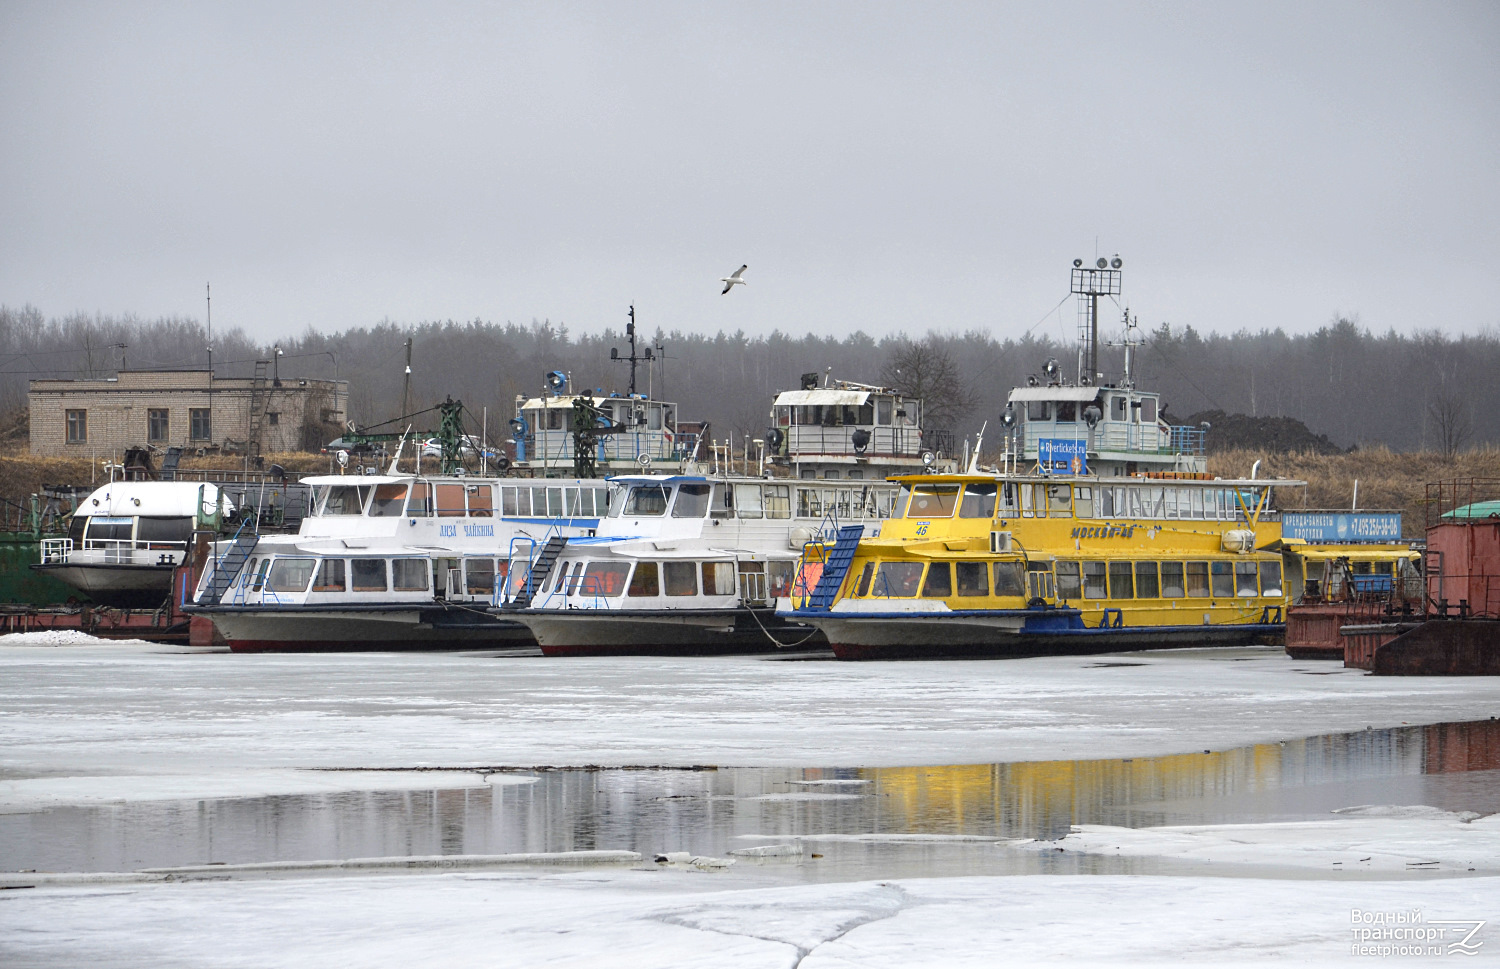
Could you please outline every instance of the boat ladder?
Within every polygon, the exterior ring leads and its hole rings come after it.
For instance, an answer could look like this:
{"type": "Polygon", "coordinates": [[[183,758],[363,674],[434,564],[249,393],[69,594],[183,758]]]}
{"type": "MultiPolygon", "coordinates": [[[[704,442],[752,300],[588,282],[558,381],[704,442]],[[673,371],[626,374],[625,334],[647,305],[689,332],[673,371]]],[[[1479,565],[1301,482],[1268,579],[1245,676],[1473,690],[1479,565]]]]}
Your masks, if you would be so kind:
{"type": "Polygon", "coordinates": [[[248,525],[252,519],[247,518],[240,526],[224,554],[213,561],[210,580],[201,600],[202,604],[219,604],[227,593],[257,543],[259,533],[248,525]]]}
{"type": "Polygon", "coordinates": [[[513,608],[526,608],[530,606],[536,593],[544,588],[557,559],[569,540],[562,535],[554,535],[547,542],[530,568],[523,588],[516,596],[512,604],[513,608]]]}
{"type": "Polygon", "coordinates": [[[863,525],[855,524],[839,527],[834,547],[830,551],[818,582],[806,606],[808,610],[829,611],[853,560],[856,549],[863,534],[863,525]]]}

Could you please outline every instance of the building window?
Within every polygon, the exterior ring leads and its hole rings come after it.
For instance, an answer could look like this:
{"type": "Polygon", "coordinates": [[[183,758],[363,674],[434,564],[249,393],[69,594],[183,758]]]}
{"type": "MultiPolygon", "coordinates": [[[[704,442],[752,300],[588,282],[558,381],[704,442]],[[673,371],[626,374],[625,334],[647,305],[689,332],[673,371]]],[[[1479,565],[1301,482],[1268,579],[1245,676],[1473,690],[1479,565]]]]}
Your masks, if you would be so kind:
{"type": "Polygon", "coordinates": [[[211,441],[211,410],[207,408],[190,408],[190,438],[195,441],[211,441]]]}
{"type": "Polygon", "coordinates": [[[274,426],[279,425],[279,412],[267,412],[267,416],[269,425],[274,426]]]}
{"type": "Polygon", "coordinates": [[[66,413],[66,443],[84,443],[87,439],[87,424],[86,409],[68,409],[66,413]]]}
{"type": "Polygon", "coordinates": [[[148,443],[159,443],[164,442],[168,439],[169,419],[169,411],[165,409],[150,408],[148,412],[148,443]]]}

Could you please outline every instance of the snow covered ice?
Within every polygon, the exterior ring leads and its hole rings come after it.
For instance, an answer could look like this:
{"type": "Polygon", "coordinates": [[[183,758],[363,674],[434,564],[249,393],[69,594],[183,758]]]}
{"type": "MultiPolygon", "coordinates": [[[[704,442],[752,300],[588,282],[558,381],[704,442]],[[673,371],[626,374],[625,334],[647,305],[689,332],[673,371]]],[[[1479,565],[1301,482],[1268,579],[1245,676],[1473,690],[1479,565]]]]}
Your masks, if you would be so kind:
{"type": "MultiPolygon", "coordinates": [[[[1427,920],[1486,919],[1500,925],[1496,755],[1467,733],[1472,750],[1430,725],[1500,716],[1500,682],[1484,678],[1378,678],[1261,649],[962,663],[847,664],[768,658],[555,660],[467,653],[244,656],[146,644],[3,637],[0,641],[0,825],[7,859],[50,858],[54,871],[0,875],[0,962],[9,965],[363,965],[861,966],[1077,963],[1368,962],[1351,951],[1351,911],[1421,911],[1427,920]],[[399,870],[409,856],[488,856],[583,849],[636,851],[644,861],[582,859],[583,868],[399,870]],[[79,882],[109,868],[134,873],[154,858],[195,871],[79,882]],[[367,858],[358,869],[317,870],[315,859],[367,858]],[[205,880],[209,862],[256,863],[205,880]],[[679,854],[725,865],[650,862],[679,854]],[[1337,743],[1303,738],[1368,731],[1337,743]],[[66,861],[107,857],[105,869],[66,861]]],[[[1499,936],[1473,959],[1500,960],[1499,936]]]]}

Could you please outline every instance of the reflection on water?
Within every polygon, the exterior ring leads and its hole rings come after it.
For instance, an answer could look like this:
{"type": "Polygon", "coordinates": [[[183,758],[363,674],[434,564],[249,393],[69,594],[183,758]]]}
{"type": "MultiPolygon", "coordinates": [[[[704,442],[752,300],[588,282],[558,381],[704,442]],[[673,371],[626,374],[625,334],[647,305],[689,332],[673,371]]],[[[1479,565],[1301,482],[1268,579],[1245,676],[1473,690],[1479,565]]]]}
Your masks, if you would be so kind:
{"type": "Polygon", "coordinates": [[[567,770],[533,772],[534,782],[468,789],[153,802],[0,815],[0,870],[121,870],[202,863],[625,848],[647,854],[676,850],[720,856],[735,848],[805,837],[822,860],[799,868],[797,878],[824,879],[1042,871],[1145,871],[1153,862],[1027,853],[1021,859],[994,850],[988,839],[1061,837],[1078,822],[1130,826],[1284,820],[1325,816],[1330,809],[1362,803],[1418,803],[1484,813],[1500,810],[1500,720],[1329,735],[1220,751],[1146,758],[866,769],[567,770]],[[904,843],[871,835],[976,836],[977,841],[904,843]]]}

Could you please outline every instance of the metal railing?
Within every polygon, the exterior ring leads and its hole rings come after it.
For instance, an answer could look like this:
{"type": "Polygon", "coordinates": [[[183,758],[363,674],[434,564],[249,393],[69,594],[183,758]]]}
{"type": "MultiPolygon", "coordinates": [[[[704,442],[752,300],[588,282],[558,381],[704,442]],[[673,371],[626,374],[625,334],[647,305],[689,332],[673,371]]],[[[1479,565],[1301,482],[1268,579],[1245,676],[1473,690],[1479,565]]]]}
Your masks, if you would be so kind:
{"type": "Polygon", "coordinates": [[[81,547],[75,547],[73,539],[69,538],[44,539],[41,544],[41,564],[128,564],[155,565],[174,564],[186,555],[187,543],[166,541],[85,539],[81,547]]]}
{"type": "Polygon", "coordinates": [[[826,455],[876,457],[914,457],[920,454],[922,447],[919,430],[915,427],[877,426],[863,428],[851,426],[792,425],[783,429],[786,434],[784,456],[802,458],[826,455]],[[852,436],[859,430],[865,430],[871,436],[864,450],[856,450],[852,436]]]}
{"type": "Polygon", "coordinates": [[[1090,449],[1096,452],[1120,452],[1159,455],[1185,454],[1200,455],[1206,453],[1206,430],[1200,427],[1178,426],[1164,428],[1160,425],[1106,422],[1089,431],[1085,425],[1046,423],[1019,424],[1017,432],[1027,457],[1035,457],[1039,440],[1044,438],[1087,441],[1090,449]]]}

